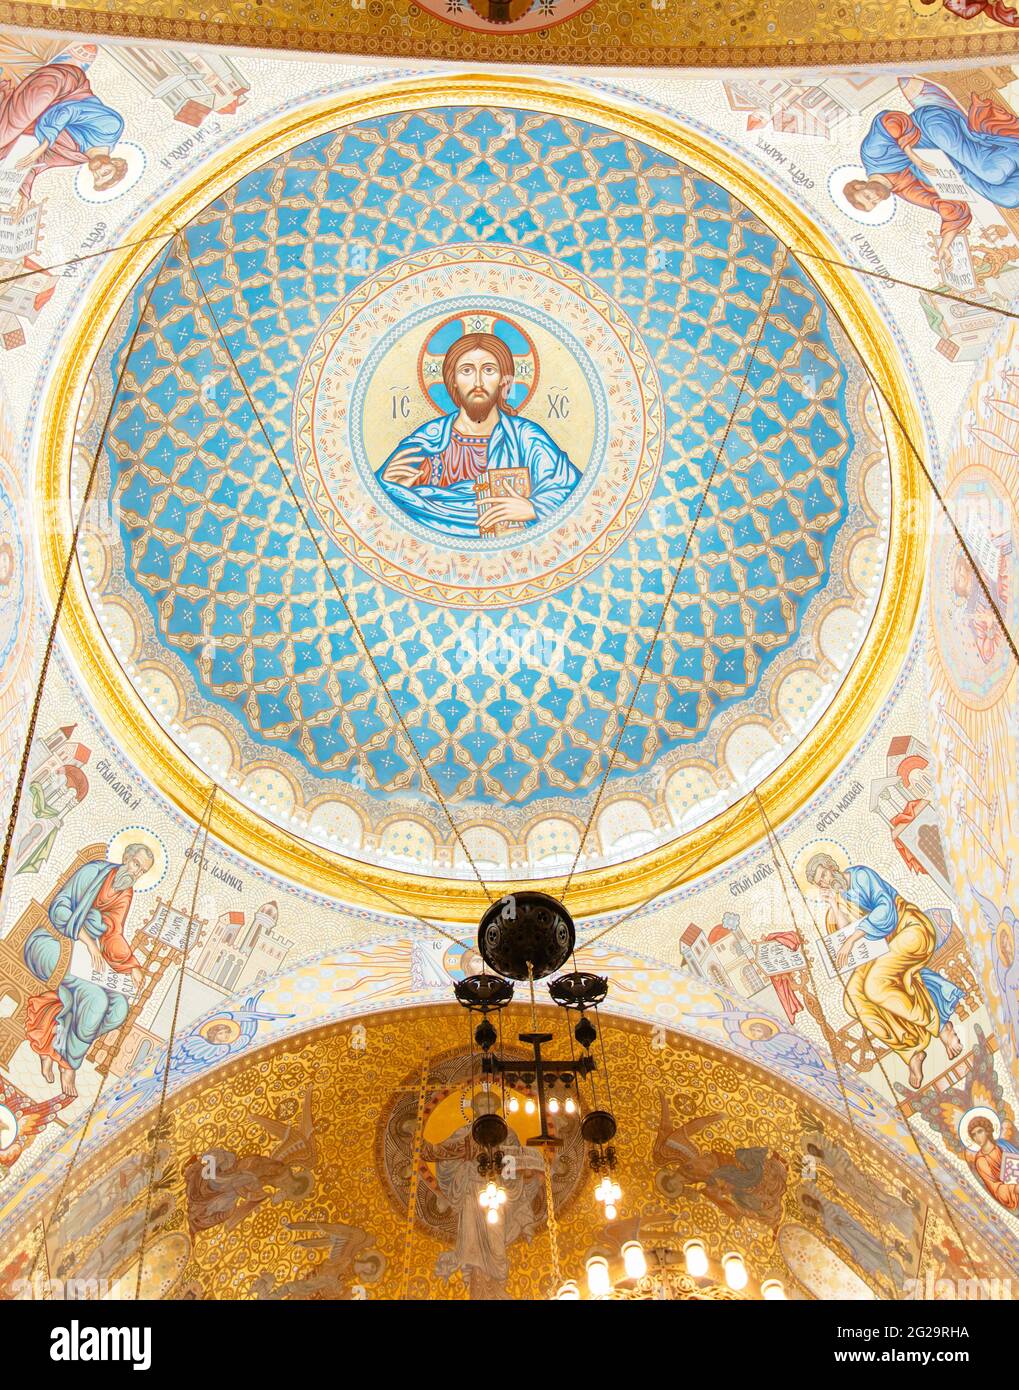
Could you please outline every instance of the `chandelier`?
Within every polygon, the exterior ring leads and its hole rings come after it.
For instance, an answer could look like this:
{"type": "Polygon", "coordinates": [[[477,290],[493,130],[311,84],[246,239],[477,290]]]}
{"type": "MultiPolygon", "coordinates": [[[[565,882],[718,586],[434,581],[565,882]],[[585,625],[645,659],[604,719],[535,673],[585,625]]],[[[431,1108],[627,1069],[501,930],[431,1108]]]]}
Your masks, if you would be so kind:
{"type": "Polygon", "coordinates": [[[521,1102],[513,1094],[497,1113],[492,1092],[497,1085],[505,1101],[506,1088],[525,1091],[524,1110],[537,1116],[539,1132],[526,1140],[527,1145],[550,1150],[563,1144],[556,1132],[556,1116],[580,1114],[580,1134],[588,1146],[591,1169],[601,1179],[594,1193],[609,1221],[616,1217],[622,1193],[614,1178],[616,1156],[612,1142],[616,1133],[604,1043],[590,1016],[607,996],[608,984],[603,977],[577,969],[559,975],[548,983],[549,998],[564,1011],[568,1024],[559,1056],[548,1050],[556,1034],[538,1030],[534,984],[562,969],[575,947],[575,926],[569,913],[557,899],[539,891],[521,890],[491,904],[479,926],[478,949],[489,971],[467,977],[454,985],[455,999],[478,1020],[472,1034],[471,1063],[474,1072],[474,1044],[480,1049],[479,1072],[489,1104],[472,1122],[471,1137],[478,1150],[478,1170],[489,1181],[478,1197],[490,1223],[499,1222],[506,1197],[501,1181],[508,1128],[504,1115],[518,1110],[521,1102]],[[529,983],[532,1028],[517,1035],[530,1056],[504,1055],[497,1046],[501,1037],[492,1020],[514,999],[514,981],[529,983]],[[603,1098],[599,1094],[594,1044],[600,1043],[603,1098]]]}
{"type": "MultiPolygon", "coordinates": [[[[680,1247],[670,1243],[657,1244],[646,1252],[638,1237],[639,1220],[622,1223],[617,1253],[600,1251],[591,1254],[586,1261],[587,1296],[592,1299],[641,1300],[785,1300],[786,1294],[781,1281],[771,1277],[757,1283],[740,1253],[729,1250],[718,1261],[711,1257],[703,1240],[691,1237],[680,1247]]],[[[556,1299],[577,1301],[582,1297],[578,1281],[566,1280],[557,1290],[556,1299]]]]}
{"type": "MultiPolygon", "coordinates": [[[[507,1160],[503,1149],[510,1131],[504,1115],[520,1110],[516,1092],[523,1092],[525,1113],[537,1116],[538,1132],[525,1143],[548,1152],[564,1143],[556,1133],[556,1116],[580,1114],[580,1131],[597,1184],[593,1192],[610,1233],[615,1228],[614,1248],[592,1252],[586,1263],[587,1296],[594,1299],[785,1299],[782,1283],[770,1278],[757,1285],[738,1251],[729,1251],[713,1262],[703,1241],[691,1238],[680,1248],[666,1242],[647,1253],[638,1237],[639,1218],[618,1221],[622,1192],[617,1180],[614,1141],[617,1130],[603,1036],[591,1018],[608,994],[606,978],[576,969],[557,975],[574,951],[576,933],[571,915],[557,899],[536,890],[522,890],[495,901],[484,914],[478,931],[478,950],[487,969],[454,984],[455,997],[471,1016],[471,1083],[474,1087],[476,1057],[485,1100],[470,1126],[480,1177],[487,1180],[477,1196],[486,1220],[494,1225],[502,1220],[507,1196],[502,1180],[507,1160]],[[501,1012],[514,1000],[514,981],[530,986],[531,1027],[516,1036],[529,1055],[510,1055],[502,1046],[501,1012]],[[538,1030],[534,983],[549,976],[548,995],[567,1017],[566,1045],[552,1050],[556,1034],[538,1030]],[[495,1103],[497,1086],[503,1103],[495,1103]],[[600,1069],[594,1055],[598,1043],[600,1069]]],[[[565,1280],[556,1291],[556,1299],[577,1300],[582,1296],[577,1280],[565,1280]]],[[[550,1167],[546,1160],[546,1181],[552,1222],[550,1167]]]]}

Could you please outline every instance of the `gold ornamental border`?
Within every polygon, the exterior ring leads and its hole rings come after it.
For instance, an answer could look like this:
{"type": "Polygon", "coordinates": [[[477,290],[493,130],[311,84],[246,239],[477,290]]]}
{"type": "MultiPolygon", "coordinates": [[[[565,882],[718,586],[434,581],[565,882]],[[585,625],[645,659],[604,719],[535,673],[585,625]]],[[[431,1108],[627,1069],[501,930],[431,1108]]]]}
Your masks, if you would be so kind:
{"type": "Polygon", "coordinates": [[[218,0],[214,7],[186,6],[171,0],[67,0],[0,0],[0,26],[169,43],[179,46],[265,50],[295,57],[302,53],[340,55],[355,59],[413,60],[623,69],[679,69],[724,72],[747,68],[814,69],[827,66],[842,70],[879,65],[897,71],[920,64],[942,67],[980,59],[1007,63],[1017,50],[1015,31],[984,16],[965,21],[931,0],[864,0],[862,5],[803,6],[787,0],[761,0],[740,10],[719,0],[634,7],[625,0],[597,0],[567,16],[522,32],[509,23],[468,29],[436,9],[435,0],[346,0],[257,0],[218,0]]]}
{"type": "MultiPolygon", "coordinates": [[[[38,515],[57,518],[40,539],[42,570],[53,603],[73,532],[69,506],[72,447],[80,403],[101,346],[123,304],[166,243],[140,240],[166,230],[168,239],[237,180],[296,144],[355,121],[438,105],[524,108],[583,118],[662,150],[731,191],[792,249],[839,260],[837,251],[799,208],[729,153],[658,114],[610,103],[591,93],[541,78],[461,74],[410,79],[315,102],[243,137],[211,166],[197,171],[132,228],[132,244],[109,256],[56,362],[43,411],[36,490],[38,515]]],[[[879,602],[862,648],[830,706],[800,747],[758,788],[768,816],[779,825],[815,794],[862,737],[900,670],[915,626],[922,588],[928,524],[926,495],[919,469],[882,401],[893,497],[888,556],[879,602]]],[[[413,913],[450,922],[476,922],[487,903],[478,883],[387,869],[313,845],[257,816],[220,787],[210,828],[212,837],[268,870],[311,890],[368,908],[385,909],[374,887],[413,913]]],[[[144,708],[91,608],[79,566],[74,565],[63,611],[63,632],[102,716],[124,752],[180,810],[197,822],[207,795],[208,780],[144,708]]],[[[682,864],[696,862],[695,878],[732,859],[761,838],[761,819],[752,798],[746,798],[735,816],[730,808],[705,825],[641,856],[610,866],[576,873],[570,895],[570,909],[577,917],[627,908],[683,881],[682,864]]],[[[821,261],[808,260],[811,277],[913,438],[922,440],[919,420],[892,338],[852,274],[821,261]]],[[[493,894],[519,886],[516,880],[490,881],[493,894]]]]}

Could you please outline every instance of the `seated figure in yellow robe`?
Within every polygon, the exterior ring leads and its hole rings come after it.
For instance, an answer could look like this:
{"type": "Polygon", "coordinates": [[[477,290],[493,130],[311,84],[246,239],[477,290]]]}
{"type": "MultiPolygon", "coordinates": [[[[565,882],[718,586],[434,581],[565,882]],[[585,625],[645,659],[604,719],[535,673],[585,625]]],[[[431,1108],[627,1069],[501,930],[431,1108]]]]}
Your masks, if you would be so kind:
{"type": "Polygon", "coordinates": [[[868,866],[852,866],[842,871],[831,855],[818,852],[807,862],[807,880],[834,898],[833,930],[856,920],[856,926],[836,953],[836,966],[841,969],[848,964],[854,945],[863,938],[887,940],[888,951],[856,967],[845,986],[846,1008],[851,1017],[858,1018],[873,1038],[898,1053],[909,1066],[909,1084],[916,1090],[923,1085],[923,1066],[930,1043],[940,1036],[950,1060],[961,1053],[962,1045],[951,1020],[963,990],[927,965],[938,947],[935,929],[929,918],[868,866]]]}

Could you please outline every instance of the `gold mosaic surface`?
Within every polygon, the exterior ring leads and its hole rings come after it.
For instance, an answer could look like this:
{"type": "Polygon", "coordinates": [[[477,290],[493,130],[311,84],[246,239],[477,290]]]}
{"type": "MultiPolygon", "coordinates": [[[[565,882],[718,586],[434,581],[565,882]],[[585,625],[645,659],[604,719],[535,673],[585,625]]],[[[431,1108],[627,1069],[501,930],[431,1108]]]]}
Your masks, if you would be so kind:
{"type": "MultiPolygon", "coordinates": [[[[469,1121],[471,1083],[465,1014],[443,1006],[364,1017],[363,1025],[335,1025],[267,1048],[192,1087],[168,1109],[150,1205],[142,1296],[179,1298],[545,1298],[551,1293],[554,1275],[540,1160],[527,1148],[519,1202],[530,1204],[522,1230],[506,1243],[503,1278],[455,1267],[463,1249],[477,1256],[476,1195],[455,1186],[474,1173],[450,1161],[448,1145],[469,1121]],[[409,1223],[410,1155],[419,1136],[416,1220],[409,1223]],[[202,1163],[217,1181],[200,1180],[202,1163]]],[[[973,1261],[983,1274],[1001,1274],[969,1229],[946,1221],[937,1195],[829,1113],[734,1057],[637,1023],[605,1019],[605,1039],[619,1129],[617,1145],[623,1221],[638,1217],[644,1246],[700,1235],[715,1261],[729,1248],[743,1251],[753,1278],[779,1277],[796,1297],[833,1296],[850,1286],[862,1297],[902,1297],[906,1278],[942,1277],[955,1263],[973,1261]],[[870,1251],[895,1250],[889,1270],[875,1269],[870,1251]],[[802,1199],[806,1192],[824,1204],[824,1218],[802,1199]]],[[[148,1188],[153,1113],[80,1166],[50,1227],[45,1259],[38,1262],[36,1276],[122,1280],[133,1297],[148,1188]]],[[[561,1277],[580,1277],[588,1254],[612,1244],[593,1195],[595,1181],[565,1125],[562,1166],[553,1173],[561,1277]]],[[[0,1296],[16,1296],[36,1250],[41,1212],[36,1208],[0,1255],[0,1296]]],[[[514,1006],[503,1019],[507,1039],[529,1023],[527,1012],[514,1006]]],[[[521,1109],[507,1116],[520,1140],[535,1126],[521,1109]]]]}
{"type": "Polygon", "coordinates": [[[945,62],[1015,51],[1015,33],[980,15],[967,22],[937,4],[912,1],[804,4],[801,0],[767,0],[753,6],[734,6],[719,0],[638,0],[634,6],[627,0],[536,0],[532,5],[496,0],[336,0],[321,5],[311,0],[223,0],[207,5],[182,5],[170,0],[118,0],[115,6],[100,1],[54,6],[15,2],[0,4],[0,24],[95,34],[277,49],[447,60],[643,67],[675,66],[721,67],[825,64],[851,66],[900,60],[945,62]]]}

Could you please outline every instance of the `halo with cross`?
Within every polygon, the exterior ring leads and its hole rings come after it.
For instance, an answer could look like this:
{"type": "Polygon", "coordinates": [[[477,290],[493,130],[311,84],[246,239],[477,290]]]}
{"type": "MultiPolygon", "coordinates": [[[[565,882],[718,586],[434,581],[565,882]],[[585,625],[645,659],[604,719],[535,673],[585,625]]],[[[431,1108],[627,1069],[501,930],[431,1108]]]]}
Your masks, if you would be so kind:
{"type": "Polygon", "coordinates": [[[421,350],[418,361],[418,376],[421,389],[431,404],[442,413],[446,414],[457,409],[446,389],[442,376],[442,367],[445,354],[457,339],[471,333],[487,333],[498,337],[512,353],[515,370],[514,383],[507,397],[508,404],[516,411],[524,407],[535,392],[539,375],[539,357],[533,341],[518,323],[493,312],[472,311],[445,318],[433,329],[421,350]]]}

